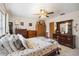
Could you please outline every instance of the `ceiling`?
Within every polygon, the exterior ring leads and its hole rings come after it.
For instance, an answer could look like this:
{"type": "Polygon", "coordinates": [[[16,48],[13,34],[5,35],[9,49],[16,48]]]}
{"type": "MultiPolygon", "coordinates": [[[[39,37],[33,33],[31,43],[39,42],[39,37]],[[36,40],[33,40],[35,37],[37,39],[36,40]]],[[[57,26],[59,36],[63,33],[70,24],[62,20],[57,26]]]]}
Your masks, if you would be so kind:
{"type": "Polygon", "coordinates": [[[9,12],[14,16],[20,17],[34,19],[36,19],[40,16],[36,15],[32,15],[40,12],[38,11],[41,9],[45,9],[50,12],[52,11],[55,13],[48,16],[51,16],[48,18],[51,18],[59,15],[63,13],[67,14],[68,13],[72,12],[77,11],[79,10],[79,4],[77,3],[8,3],[4,5],[6,6],[6,7],[9,12]]]}

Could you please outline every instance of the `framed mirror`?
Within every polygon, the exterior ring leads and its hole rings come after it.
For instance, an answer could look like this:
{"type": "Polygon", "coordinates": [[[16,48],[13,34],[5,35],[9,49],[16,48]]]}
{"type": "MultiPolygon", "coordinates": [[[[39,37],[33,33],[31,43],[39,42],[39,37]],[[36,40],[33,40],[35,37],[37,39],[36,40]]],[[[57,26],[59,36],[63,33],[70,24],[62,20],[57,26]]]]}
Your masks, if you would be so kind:
{"type": "Polygon", "coordinates": [[[72,34],[72,21],[74,20],[70,19],[72,20],[63,21],[55,23],[57,24],[57,28],[56,32],[62,34],[72,34]]]}

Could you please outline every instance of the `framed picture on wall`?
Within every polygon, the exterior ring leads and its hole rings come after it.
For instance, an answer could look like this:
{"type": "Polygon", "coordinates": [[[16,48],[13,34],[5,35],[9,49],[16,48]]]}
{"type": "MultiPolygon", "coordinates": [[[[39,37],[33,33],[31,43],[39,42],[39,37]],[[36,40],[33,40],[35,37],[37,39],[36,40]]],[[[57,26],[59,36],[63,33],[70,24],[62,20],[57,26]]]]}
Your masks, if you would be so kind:
{"type": "Polygon", "coordinates": [[[24,26],[24,22],[20,22],[21,26],[24,26]]]}
{"type": "Polygon", "coordinates": [[[32,23],[29,23],[29,26],[32,26],[32,23]]]}

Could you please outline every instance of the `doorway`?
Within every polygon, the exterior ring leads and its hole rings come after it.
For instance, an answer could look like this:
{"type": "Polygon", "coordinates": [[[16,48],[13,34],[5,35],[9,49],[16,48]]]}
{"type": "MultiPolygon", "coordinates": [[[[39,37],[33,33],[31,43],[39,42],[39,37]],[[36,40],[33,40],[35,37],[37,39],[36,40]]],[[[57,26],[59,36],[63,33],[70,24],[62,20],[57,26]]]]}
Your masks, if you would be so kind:
{"type": "Polygon", "coordinates": [[[9,30],[10,34],[13,34],[13,23],[11,22],[9,22],[9,30]]]}

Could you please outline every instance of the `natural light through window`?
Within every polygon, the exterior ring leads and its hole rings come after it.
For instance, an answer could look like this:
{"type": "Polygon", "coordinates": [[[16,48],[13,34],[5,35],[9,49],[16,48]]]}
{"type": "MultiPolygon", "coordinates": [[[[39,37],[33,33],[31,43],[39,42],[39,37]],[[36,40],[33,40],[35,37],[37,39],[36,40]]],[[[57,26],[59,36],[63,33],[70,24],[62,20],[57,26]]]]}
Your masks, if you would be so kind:
{"type": "Polygon", "coordinates": [[[0,10],[0,36],[5,34],[5,14],[3,14],[0,10]]]}

